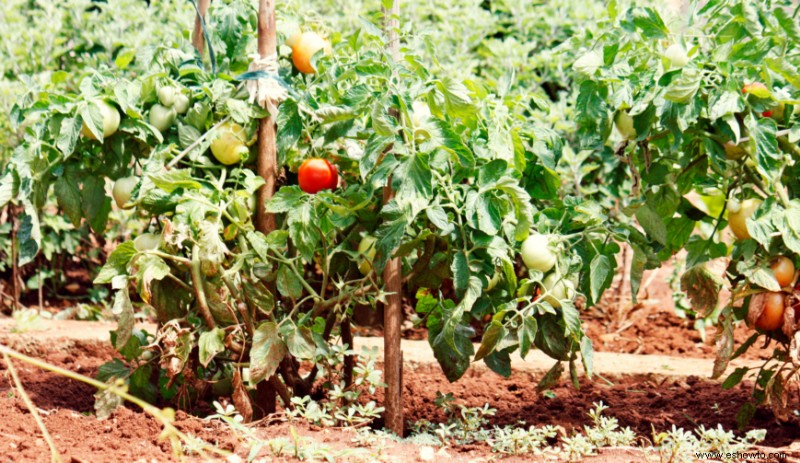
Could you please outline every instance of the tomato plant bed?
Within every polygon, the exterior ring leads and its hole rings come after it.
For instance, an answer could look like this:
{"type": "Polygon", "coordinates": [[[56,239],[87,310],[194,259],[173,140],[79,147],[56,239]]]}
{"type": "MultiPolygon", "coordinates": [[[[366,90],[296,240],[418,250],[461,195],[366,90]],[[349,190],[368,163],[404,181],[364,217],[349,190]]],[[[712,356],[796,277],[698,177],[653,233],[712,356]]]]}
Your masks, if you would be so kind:
{"type": "MultiPolygon", "coordinates": [[[[457,382],[449,383],[442,372],[432,363],[406,364],[405,391],[405,415],[410,422],[425,419],[436,422],[444,419],[443,411],[434,403],[438,392],[453,394],[459,404],[471,407],[488,405],[498,411],[489,420],[492,425],[513,425],[523,421],[528,425],[557,425],[569,432],[590,423],[587,413],[597,401],[610,405],[607,415],[616,417],[622,426],[630,426],[638,435],[650,438],[653,430],[668,430],[674,425],[689,430],[700,426],[736,429],[736,412],[749,397],[751,384],[742,384],[730,390],[721,390],[718,383],[704,380],[695,376],[668,378],[656,375],[618,376],[592,382],[582,380],[579,391],[564,381],[545,392],[537,392],[536,386],[541,374],[520,371],[505,379],[483,368],[473,368],[457,382]]],[[[44,422],[60,450],[75,461],[110,461],[126,458],[136,461],[163,461],[171,455],[170,444],[157,440],[161,429],[157,422],[137,409],[122,407],[108,420],[100,421],[93,416],[94,388],[15,362],[26,390],[43,415],[44,422]]],[[[49,453],[27,409],[3,373],[0,382],[0,454],[10,457],[10,461],[46,461],[49,453]]],[[[83,343],[72,347],[69,351],[50,351],[40,356],[48,362],[92,377],[113,352],[112,347],[83,343]]],[[[179,411],[175,422],[179,429],[225,449],[244,455],[246,451],[228,429],[218,421],[205,421],[179,411]]],[[[762,428],[767,430],[766,446],[785,447],[800,437],[797,421],[778,426],[767,409],[761,407],[747,429],[762,428]]],[[[319,429],[295,422],[291,425],[306,439],[328,447],[334,455],[354,446],[354,432],[340,429],[319,429]]],[[[447,449],[449,454],[465,461],[491,455],[486,445],[471,445],[447,449]]],[[[386,451],[399,461],[416,461],[420,449],[413,445],[392,443],[386,451]]],[[[257,433],[264,438],[290,435],[289,423],[257,424],[257,433]]],[[[210,413],[211,405],[203,403],[193,412],[201,415],[210,413]]],[[[375,396],[363,398],[382,400],[381,391],[375,396]]],[[[4,363],[0,373],[6,372],[4,363]]]]}

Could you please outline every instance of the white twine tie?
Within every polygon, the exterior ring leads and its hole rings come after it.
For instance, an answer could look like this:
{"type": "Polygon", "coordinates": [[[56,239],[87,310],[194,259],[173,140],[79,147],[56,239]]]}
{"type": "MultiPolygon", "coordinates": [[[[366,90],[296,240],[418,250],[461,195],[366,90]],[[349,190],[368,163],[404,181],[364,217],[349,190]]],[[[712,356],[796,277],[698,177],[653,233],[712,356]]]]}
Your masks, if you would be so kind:
{"type": "MultiPolygon", "coordinates": [[[[249,80],[245,83],[250,96],[249,100],[251,104],[257,102],[259,106],[268,110],[273,117],[276,117],[278,113],[277,108],[288,96],[288,92],[286,88],[279,83],[276,79],[270,78],[263,78],[255,80],[249,80]]],[[[252,60],[249,66],[248,72],[259,71],[263,71],[277,76],[279,67],[277,53],[262,58],[259,54],[251,55],[252,60]]]]}

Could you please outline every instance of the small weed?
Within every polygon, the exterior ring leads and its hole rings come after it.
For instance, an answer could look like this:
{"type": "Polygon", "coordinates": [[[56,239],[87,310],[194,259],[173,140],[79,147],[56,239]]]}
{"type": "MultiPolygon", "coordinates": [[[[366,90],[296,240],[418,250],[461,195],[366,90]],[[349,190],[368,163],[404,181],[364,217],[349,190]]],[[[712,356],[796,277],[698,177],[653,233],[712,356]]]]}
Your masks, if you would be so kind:
{"type": "MultiPolygon", "coordinates": [[[[353,371],[353,380],[351,385],[347,386],[343,379],[336,381],[331,381],[326,399],[317,401],[308,396],[304,397],[293,397],[291,401],[294,408],[286,413],[292,418],[301,418],[315,425],[328,426],[363,426],[378,418],[384,409],[372,401],[363,404],[358,401],[363,390],[373,394],[377,388],[381,386],[381,371],[375,368],[375,352],[365,350],[358,359],[353,371]]],[[[330,372],[328,378],[335,378],[338,359],[344,358],[344,352],[351,356],[353,351],[336,351],[332,349],[329,355],[325,355],[319,363],[330,372]]]]}

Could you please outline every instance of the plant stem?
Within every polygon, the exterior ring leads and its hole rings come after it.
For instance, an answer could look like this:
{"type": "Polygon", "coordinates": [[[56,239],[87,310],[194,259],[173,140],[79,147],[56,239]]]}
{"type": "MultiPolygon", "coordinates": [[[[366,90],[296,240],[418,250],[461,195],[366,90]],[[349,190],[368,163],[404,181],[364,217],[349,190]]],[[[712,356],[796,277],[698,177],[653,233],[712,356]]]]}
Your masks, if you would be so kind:
{"type": "Polygon", "coordinates": [[[199,247],[196,243],[192,248],[191,276],[193,285],[199,308],[204,319],[209,328],[212,329],[217,326],[208,306],[204,288],[202,274],[200,266],[199,253],[199,247]]]}

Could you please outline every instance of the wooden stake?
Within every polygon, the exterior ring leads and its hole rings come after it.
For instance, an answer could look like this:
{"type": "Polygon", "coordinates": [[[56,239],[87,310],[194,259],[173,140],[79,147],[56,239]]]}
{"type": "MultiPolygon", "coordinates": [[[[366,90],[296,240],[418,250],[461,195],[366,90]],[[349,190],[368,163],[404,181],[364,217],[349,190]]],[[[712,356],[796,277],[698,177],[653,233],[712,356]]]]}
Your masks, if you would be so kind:
{"type": "MultiPolygon", "coordinates": [[[[385,396],[385,427],[398,436],[402,436],[404,432],[402,393],[402,362],[401,335],[402,312],[401,299],[402,284],[401,265],[399,257],[388,260],[383,274],[385,290],[389,295],[386,299],[384,315],[384,359],[385,379],[387,386],[385,396]]],[[[400,5],[400,0],[394,0],[390,9],[384,9],[384,28],[388,41],[387,46],[396,62],[399,58],[399,40],[398,36],[400,5]]],[[[393,178],[390,176],[383,190],[383,205],[387,204],[395,195],[391,185],[393,178]]],[[[397,111],[392,116],[398,117],[397,111]]]]}
{"type": "Polygon", "coordinates": [[[17,212],[16,208],[9,205],[8,210],[9,219],[11,223],[11,249],[12,271],[12,295],[13,299],[12,311],[17,311],[20,307],[21,283],[21,279],[19,275],[18,256],[18,250],[17,233],[18,229],[17,212]]]}
{"type": "MultiPolygon", "coordinates": [[[[266,235],[276,229],[276,222],[273,214],[266,214],[264,203],[274,195],[277,173],[277,161],[276,128],[272,116],[259,120],[258,133],[258,148],[257,173],[265,180],[265,184],[257,192],[255,224],[256,229],[266,235]]],[[[275,0],[259,0],[258,23],[258,51],[262,58],[276,53],[277,46],[275,10],[275,0]]],[[[276,409],[277,386],[282,386],[277,376],[258,383],[256,395],[257,405],[265,414],[274,413],[276,409]]],[[[284,396],[285,406],[290,406],[288,398],[284,396]]]]}
{"type": "MultiPolygon", "coordinates": [[[[204,55],[205,44],[202,25],[200,17],[196,15],[195,18],[195,22],[192,37],[192,43],[194,47],[198,52],[201,57],[204,55]]],[[[210,5],[211,0],[198,0],[197,7],[202,17],[205,18],[208,9],[210,5]]]]}
{"type": "MultiPolygon", "coordinates": [[[[275,215],[266,213],[264,205],[274,194],[277,177],[277,154],[275,122],[271,116],[260,120],[258,131],[258,152],[257,173],[265,180],[265,184],[257,191],[257,201],[255,226],[259,231],[266,234],[276,229],[275,215]]],[[[275,10],[275,0],[260,0],[258,19],[258,51],[262,58],[275,54],[277,50],[277,44],[275,10]]]]}

